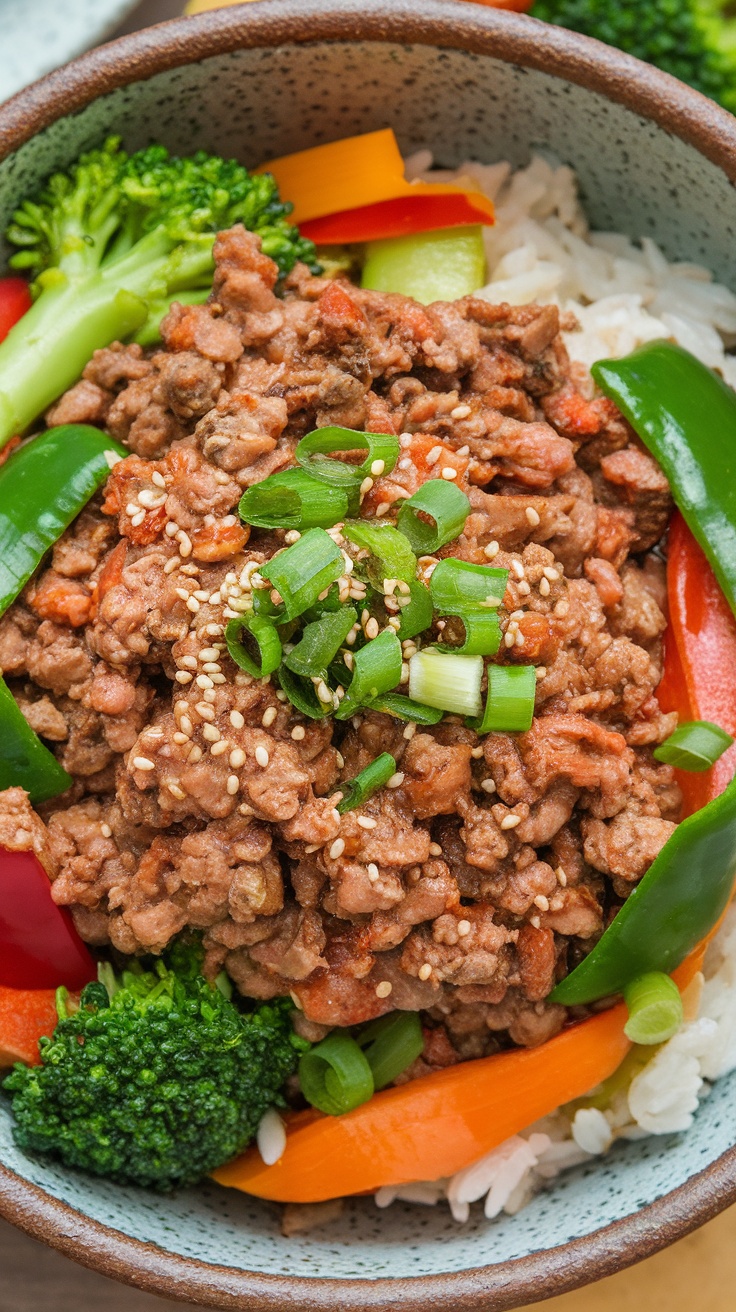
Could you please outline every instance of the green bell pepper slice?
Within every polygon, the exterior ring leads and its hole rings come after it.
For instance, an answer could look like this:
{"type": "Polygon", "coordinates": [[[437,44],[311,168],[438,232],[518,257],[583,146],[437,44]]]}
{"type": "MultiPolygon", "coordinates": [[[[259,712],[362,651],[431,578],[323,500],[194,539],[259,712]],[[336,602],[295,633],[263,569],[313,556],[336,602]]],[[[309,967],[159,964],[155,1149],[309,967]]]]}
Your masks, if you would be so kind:
{"type": "Polygon", "coordinates": [[[0,791],[13,787],[21,787],[29,794],[31,802],[37,804],[63,792],[74,782],[48,749],[43,744],[27,722],[4,681],[0,677],[0,791]]]}
{"type": "Polygon", "coordinates": [[[37,568],[46,552],[53,546],[94,493],[107,479],[113,462],[130,453],[110,437],[94,427],[83,425],[64,425],[49,430],[21,446],[0,469],[0,615],[14,601],[37,568]]]}
{"type": "Polygon", "coordinates": [[[663,469],[671,485],[675,501],[709,561],[732,610],[736,613],[736,393],[720,378],[683,348],[663,340],[651,341],[622,359],[598,361],[591,371],[602,392],[614,401],[663,469]]]}
{"type": "Polygon", "coordinates": [[[372,290],[401,293],[425,304],[437,301],[451,301],[470,294],[482,287],[485,280],[486,263],[482,227],[474,225],[442,229],[368,242],[362,274],[362,286],[372,290]]]}
{"type": "Polygon", "coordinates": [[[728,904],[736,874],[736,777],[723,793],[678,826],[591,952],[549,995],[551,1001],[574,1006],[623,992],[627,985],[643,974],[659,970],[669,975],[706,936],[728,904]]]}

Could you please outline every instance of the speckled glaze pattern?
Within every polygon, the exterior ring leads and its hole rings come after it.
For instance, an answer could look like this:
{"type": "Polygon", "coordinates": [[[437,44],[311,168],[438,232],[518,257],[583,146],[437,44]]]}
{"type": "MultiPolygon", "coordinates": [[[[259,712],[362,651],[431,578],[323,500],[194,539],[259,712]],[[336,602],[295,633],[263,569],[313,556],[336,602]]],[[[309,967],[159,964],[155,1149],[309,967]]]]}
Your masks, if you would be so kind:
{"type": "MultiPolygon", "coordinates": [[[[387,125],[394,126],[405,151],[431,145],[439,162],[450,166],[468,156],[524,164],[537,148],[576,168],[592,224],[655,238],[670,258],[701,261],[736,287],[736,122],[669,78],[596,44],[511,14],[435,0],[268,0],[255,5],[170,24],[115,44],[40,84],[0,111],[0,229],[15,205],[50,171],[117,130],[133,148],[157,139],[182,152],[205,146],[254,164],[285,151],[387,125]]],[[[0,1212],[77,1259],[161,1293],[214,1306],[273,1312],[401,1307],[403,1312],[511,1308],[604,1275],[675,1239],[736,1198],[735,1076],[721,1081],[701,1108],[691,1132],[628,1145],[558,1181],[518,1216],[486,1223],[478,1209],[464,1228],[454,1225],[447,1210],[399,1205],[380,1213],[370,1200],[352,1200],[343,1219],[328,1229],[285,1241],[279,1233],[276,1208],[213,1185],[163,1198],[89,1179],[19,1153],[12,1142],[10,1116],[0,1097],[0,1212]]]]}
{"type": "Polygon", "coordinates": [[[67,0],[62,4],[55,0],[5,0],[0,0],[0,47],[3,57],[0,66],[0,103],[29,83],[74,57],[105,37],[135,5],[136,0],[67,0]]]}

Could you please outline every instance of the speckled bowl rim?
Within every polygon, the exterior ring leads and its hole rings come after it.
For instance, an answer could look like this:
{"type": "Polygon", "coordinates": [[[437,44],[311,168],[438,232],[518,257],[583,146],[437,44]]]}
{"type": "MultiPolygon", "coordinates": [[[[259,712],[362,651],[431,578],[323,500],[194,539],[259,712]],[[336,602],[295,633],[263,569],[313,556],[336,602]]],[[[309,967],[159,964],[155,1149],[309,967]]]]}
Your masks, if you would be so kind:
{"type": "MultiPolygon", "coordinates": [[[[449,0],[263,0],[259,3],[160,24],[105,45],[39,81],[0,107],[0,161],[57,119],[80,110],[100,96],[169,69],[239,49],[334,40],[394,41],[464,49],[559,77],[623,105],[694,147],[736,183],[736,119],[706,98],[667,75],[594,40],[511,13],[449,0]]],[[[736,1200],[736,1145],[687,1182],[636,1213],[571,1242],[508,1262],[437,1275],[377,1280],[308,1278],[264,1274],[192,1260],[140,1241],[89,1218],[0,1164],[0,1216],[76,1261],[103,1274],[168,1298],[254,1312],[363,1312],[419,1312],[481,1309],[496,1312],[551,1297],[611,1274],[658,1251],[699,1227],[736,1200]]]]}

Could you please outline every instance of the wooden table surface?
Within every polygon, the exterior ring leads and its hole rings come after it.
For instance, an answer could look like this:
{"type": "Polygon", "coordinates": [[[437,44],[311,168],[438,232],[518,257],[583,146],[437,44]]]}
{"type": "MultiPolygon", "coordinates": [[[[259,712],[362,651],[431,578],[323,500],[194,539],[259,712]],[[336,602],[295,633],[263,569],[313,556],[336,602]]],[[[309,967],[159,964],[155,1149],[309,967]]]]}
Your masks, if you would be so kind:
{"type": "MultiPolygon", "coordinates": [[[[592,1286],[541,1304],[547,1312],[674,1312],[736,1312],[736,1207],[673,1247],[632,1269],[592,1286]]],[[[0,1312],[88,1312],[104,1306],[106,1312],[160,1312],[182,1306],[108,1280],[75,1264],[0,1222],[0,1312]]],[[[178,15],[185,0],[143,0],[119,29],[119,35],[178,15]]]]}

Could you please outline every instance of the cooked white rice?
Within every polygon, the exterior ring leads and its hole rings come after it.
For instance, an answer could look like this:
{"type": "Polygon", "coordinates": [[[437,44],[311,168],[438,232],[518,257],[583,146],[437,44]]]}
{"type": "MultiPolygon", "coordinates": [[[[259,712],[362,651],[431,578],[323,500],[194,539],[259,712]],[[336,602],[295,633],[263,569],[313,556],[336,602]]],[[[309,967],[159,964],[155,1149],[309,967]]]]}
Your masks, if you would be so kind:
{"type": "MultiPolygon", "coordinates": [[[[477,294],[497,303],[553,302],[575,314],[582,331],[564,335],[570,357],[588,367],[599,358],[626,354],[646,341],[663,337],[674,339],[736,387],[736,358],[724,353],[736,340],[736,296],[699,265],[668,262],[653,240],[643,237],[638,245],[622,234],[590,233],[578,200],[574,172],[536,157],[528,167],[513,173],[510,164],[482,165],[470,161],[453,173],[430,173],[433,181],[471,177],[496,204],[496,223],[485,235],[490,282],[477,294]]],[[[382,1209],[397,1199],[428,1205],[446,1200],[456,1221],[467,1221],[471,1203],[484,1199],[485,1216],[515,1213],[560,1172],[607,1152],[615,1141],[686,1130],[712,1081],[736,1068],[736,911],[733,907],[708,952],[703,975],[696,976],[685,995],[685,1020],[677,1035],[650,1055],[640,1048],[603,1087],[514,1136],[450,1179],[381,1188],[374,1197],[382,1209]]],[[[420,151],[406,162],[407,178],[425,177],[433,162],[429,151],[420,151]]]]}

